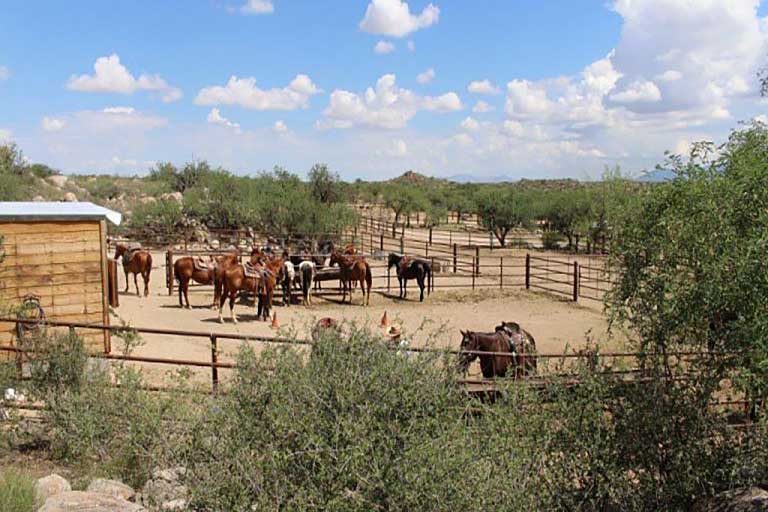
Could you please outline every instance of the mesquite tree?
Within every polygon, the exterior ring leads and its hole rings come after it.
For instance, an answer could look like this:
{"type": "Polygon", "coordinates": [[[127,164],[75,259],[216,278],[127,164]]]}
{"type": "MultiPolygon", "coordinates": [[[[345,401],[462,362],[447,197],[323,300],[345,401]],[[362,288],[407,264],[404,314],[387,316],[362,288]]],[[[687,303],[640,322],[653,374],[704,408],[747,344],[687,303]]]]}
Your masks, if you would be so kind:
{"type": "Polygon", "coordinates": [[[495,236],[502,247],[506,247],[506,237],[512,229],[518,227],[528,227],[532,221],[532,211],[523,194],[516,192],[510,188],[494,188],[478,192],[475,197],[477,211],[481,224],[495,236]]]}

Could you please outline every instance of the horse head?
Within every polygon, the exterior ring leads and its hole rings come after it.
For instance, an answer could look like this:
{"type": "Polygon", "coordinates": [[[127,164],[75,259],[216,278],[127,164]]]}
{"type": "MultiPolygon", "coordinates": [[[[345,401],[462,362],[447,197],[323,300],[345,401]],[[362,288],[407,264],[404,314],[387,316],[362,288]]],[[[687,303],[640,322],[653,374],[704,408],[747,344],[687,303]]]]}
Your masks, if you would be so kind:
{"type": "Polygon", "coordinates": [[[388,263],[387,267],[388,269],[394,266],[398,266],[403,257],[402,255],[399,255],[395,253],[389,253],[388,258],[388,263]]]}
{"type": "Polygon", "coordinates": [[[112,258],[116,260],[122,256],[127,252],[127,247],[125,244],[121,243],[117,243],[116,246],[114,258],[112,258]]]}
{"type": "Polygon", "coordinates": [[[477,339],[474,332],[470,331],[465,331],[461,331],[462,337],[460,348],[459,361],[458,365],[460,370],[465,374],[467,373],[470,363],[478,357],[478,355],[474,353],[464,353],[466,352],[477,351],[478,349],[477,339]]]}

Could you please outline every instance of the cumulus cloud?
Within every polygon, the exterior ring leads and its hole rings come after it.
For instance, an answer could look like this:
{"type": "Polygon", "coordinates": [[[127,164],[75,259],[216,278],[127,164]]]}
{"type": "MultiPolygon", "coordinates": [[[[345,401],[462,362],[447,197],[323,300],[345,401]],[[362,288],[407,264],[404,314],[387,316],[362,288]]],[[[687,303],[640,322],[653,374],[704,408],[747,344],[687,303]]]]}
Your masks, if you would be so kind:
{"type": "Polygon", "coordinates": [[[282,120],[278,120],[274,123],[272,128],[274,132],[279,134],[283,134],[288,132],[288,126],[282,120]]]}
{"type": "Polygon", "coordinates": [[[50,132],[54,132],[59,131],[64,128],[66,122],[62,119],[55,118],[46,116],[42,118],[41,122],[41,126],[44,131],[50,132]]]}
{"type": "Polygon", "coordinates": [[[322,93],[306,74],[298,74],[286,87],[263,90],[256,86],[256,78],[239,78],[233,75],[225,86],[211,86],[201,89],[193,102],[198,105],[237,105],[245,108],[257,110],[294,110],[308,107],[311,96],[322,93]]]}
{"type": "Polygon", "coordinates": [[[661,93],[658,87],[654,82],[648,81],[638,81],[632,83],[624,89],[610,96],[610,100],[616,103],[628,104],[635,103],[649,103],[661,101],[661,93]]]}
{"type": "Polygon", "coordinates": [[[274,12],[274,7],[271,0],[248,0],[245,4],[240,7],[240,12],[243,14],[249,15],[270,14],[274,12]]]}
{"type": "Polygon", "coordinates": [[[491,83],[487,78],[483,80],[471,81],[468,86],[468,91],[472,93],[481,94],[494,95],[499,94],[500,90],[497,86],[491,83]]]}
{"type": "Polygon", "coordinates": [[[212,108],[207,117],[207,122],[209,123],[227,127],[233,129],[237,133],[241,133],[241,128],[239,123],[233,122],[222,115],[221,114],[219,108],[212,108]]]}
{"type": "Polygon", "coordinates": [[[480,128],[480,123],[475,119],[468,115],[460,124],[461,128],[467,131],[478,131],[480,128]]]}
{"type": "Polygon", "coordinates": [[[91,131],[106,130],[135,130],[144,131],[167,126],[168,120],[165,118],[146,113],[140,112],[131,107],[124,107],[110,107],[97,111],[88,110],[78,112],[74,114],[74,119],[71,124],[76,124],[91,131]]]}
{"type": "Polygon", "coordinates": [[[421,84],[427,84],[431,82],[435,78],[436,74],[433,68],[429,68],[429,69],[423,72],[418,74],[416,78],[417,82],[421,84]]]}
{"type": "Polygon", "coordinates": [[[494,107],[486,102],[481,100],[478,100],[471,110],[475,113],[487,113],[493,111],[494,107]]]}
{"type": "Polygon", "coordinates": [[[377,150],[376,153],[379,156],[384,156],[400,158],[405,157],[408,153],[408,147],[405,141],[401,139],[392,139],[388,144],[383,150],[377,150]]]}
{"type": "Polygon", "coordinates": [[[383,41],[378,41],[374,47],[374,52],[377,54],[387,54],[393,52],[395,49],[395,45],[390,42],[381,40],[383,41]]]}
{"type": "Polygon", "coordinates": [[[368,6],[364,17],[359,26],[361,30],[374,34],[385,35],[395,37],[403,37],[420,29],[426,28],[438,22],[440,12],[439,8],[430,3],[419,15],[411,13],[408,3],[398,0],[372,0],[368,6]]]}
{"type": "Polygon", "coordinates": [[[10,73],[9,69],[5,66],[0,66],[0,81],[2,81],[6,80],[10,77],[10,73]]]}
{"type": "Polygon", "coordinates": [[[449,112],[463,109],[459,96],[452,91],[439,96],[421,96],[409,90],[396,86],[396,75],[388,74],[379,78],[374,89],[370,87],[362,94],[341,90],[335,90],[331,93],[329,106],[324,111],[325,121],[319,124],[320,127],[348,128],[360,125],[391,129],[403,128],[419,111],[449,112]]]}
{"type": "Polygon", "coordinates": [[[179,100],[183,95],[181,90],[168,84],[165,80],[158,75],[141,74],[137,79],[121,62],[117,53],[106,57],[98,57],[94,64],[94,75],[73,75],[67,83],[67,89],[84,92],[115,93],[130,95],[139,90],[158,92],[163,102],[171,102],[179,100]]]}

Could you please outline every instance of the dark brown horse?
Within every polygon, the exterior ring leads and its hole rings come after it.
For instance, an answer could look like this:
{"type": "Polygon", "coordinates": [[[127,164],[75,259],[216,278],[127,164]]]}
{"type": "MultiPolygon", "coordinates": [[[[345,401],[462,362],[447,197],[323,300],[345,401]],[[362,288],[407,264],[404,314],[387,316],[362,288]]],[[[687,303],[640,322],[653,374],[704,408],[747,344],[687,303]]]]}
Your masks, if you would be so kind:
{"type": "MultiPolygon", "coordinates": [[[[215,275],[215,263],[212,258],[208,261],[204,261],[191,256],[186,256],[180,258],[174,262],[173,269],[173,278],[179,282],[179,303],[180,307],[185,307],[182,299],[186,299],[186,308],[191,308],[188,297],[189,285],[191,281],[204,285],[213,284],[215,275]]],[[[213,303],[215,306],[215,297],[213,303]]]]}
{"type": "Polygon", "coordinates": [[[138,295],[140,295],[138,284],[137,275],[141,273],[144,283],[144,296],[149,296],[149,284],[152,267],[152,257],[149,251],[141,249],[140,246],[132,247],[122,243],[117,243],[114,258],[116,260],[122,257],[122,263],[125,275],[126,283],[125,293],[129,292],[129,284],[128,273],[134,274],[134,281],[138,295]]]}
{"type": "Polygon", "coordinates": [[[400,289],[400,298],[405,299],[407,296],[407,281],[415,278],[420,289],[420,302],[424,301],[424,289],[427,288],[428,295],[430,293],[429,282],[431,274],[431,268],[428,262],[418,258],[414,258],[394,253],[390,253],[388,257],[388,269],[395,266],[400,289]]]}
{"type": "Polygon", "coordinates": [[[346,255],[339,254],[335,251],[331,253],[330,263],[339,265],[343,292],[342,303],[346,301],[347,290],[350,289],[350,305],[352,301],[352,291],[350,288],[350,284],[355,281],[359,281],[363,295],[363,305],[369,305],[370,301],[370,293],[372,286],[372,273],[369,265],[363,257],[346,255]]]}
{"type": "Polygon", "coordinates": [[[482,373],[485,378],[505,377],[510,369],[514,371],[513,377],[518,378],[536,371],[535,356],[531,355],[535,353],[535,343],[528,333],[520,336],[519,347],[503,328],[493,333],[484,333],[468,331],[462,331],[461,352],[469,352],[460,355],[459,367],[465,374],[472,360],[479,358],[482,373]],[[492,352],[495,354],[480,354],[476,352],[492,352]]]}

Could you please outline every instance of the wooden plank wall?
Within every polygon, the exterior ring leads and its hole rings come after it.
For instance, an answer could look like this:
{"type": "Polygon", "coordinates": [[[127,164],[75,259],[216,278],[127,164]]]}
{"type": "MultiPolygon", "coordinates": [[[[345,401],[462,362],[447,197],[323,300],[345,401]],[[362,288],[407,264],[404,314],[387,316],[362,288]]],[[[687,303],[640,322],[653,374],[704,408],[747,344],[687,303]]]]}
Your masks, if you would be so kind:
{"type": "MultiPolygon", "coordinates": [[[[106,241],[102,234],[103,228],[98,221],[82,222],[28,222],[0,223],[0,234],[4,236],[3,246],[5,258],[0,264],[0,304],[4,311],[21,303],[26,296],[34,295],[40,298],[41,305],[48,319],[53,320],[100,324],[109,321],[104,288],[106,265],[105,251],[106,241]]],[[[89,350],[102,352],[109,349],[109,335],[98,331],[87,330],[79,333],[84,337],[89,350]]],[[[14,325],[0,323],[0,344],[15,344],[14,325]]]]}

